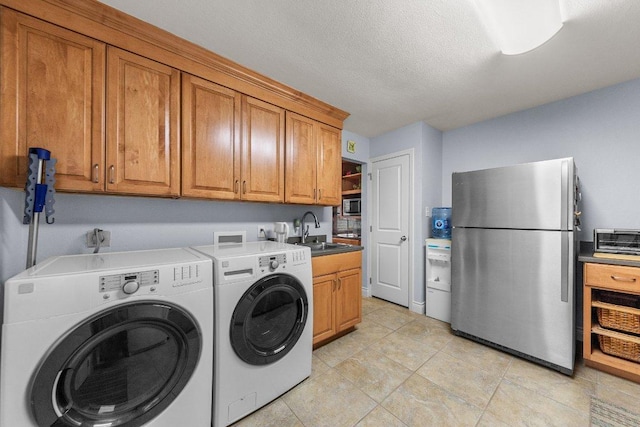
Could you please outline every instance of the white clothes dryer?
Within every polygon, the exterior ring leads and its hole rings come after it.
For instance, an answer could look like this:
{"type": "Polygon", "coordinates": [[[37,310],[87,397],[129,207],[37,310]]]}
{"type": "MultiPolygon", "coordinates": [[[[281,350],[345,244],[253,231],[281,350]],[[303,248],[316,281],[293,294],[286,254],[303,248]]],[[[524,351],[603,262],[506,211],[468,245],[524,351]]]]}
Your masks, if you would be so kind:
{"type": "Polygon", "coordinates": [[[211,424],[213,342],[213,314],[212,261],[189,248],[52,257],[5,282],[4,318],[0,356],[0,426],[138,426],[171,427],[182,425],[205,427],[211,424]]]}
{"type": "Polygon", "coordinates": [[[214,268],[214,314],[215,318],[214,361],[214,390],[213,423],[214,427],[226,426],[256,410],[288,391],[311,374],[312,354],[313,291],[310,248],[267,241],[238,244],[224,244],[194,248],[212,257],[214,268]]]}

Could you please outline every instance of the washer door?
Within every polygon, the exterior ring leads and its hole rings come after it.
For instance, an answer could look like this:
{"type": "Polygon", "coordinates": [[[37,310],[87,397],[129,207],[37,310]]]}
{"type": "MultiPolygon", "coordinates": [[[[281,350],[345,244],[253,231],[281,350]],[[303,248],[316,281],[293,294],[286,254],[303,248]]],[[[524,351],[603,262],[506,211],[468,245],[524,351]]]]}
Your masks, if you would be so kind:
{"type": "Polygon", "coordinates": [[[306,293],[301,282],[292,276],[283,274],[275,274],[261,279],[255,283],[247,290],[238,303],[231,318],[230,337],[232,346],[237,355],[246,362],[252,365],[263,365],[275,362],[285,356],[295,345],[302,333],[308,318],[308,301],[306,293]]]}
{"type": "Polygon", "coordinates": [[[85,321],[60,340],[46,357],[34,377],[30,394],[32,411],[39,426],[119,426],[136,427],[148,422],[162,412],[179,394],[193,373],[200,357],[202,334],[195,320],[184,310],[174,305],[148,301],[121,305],[100,313],[85,321]]]}

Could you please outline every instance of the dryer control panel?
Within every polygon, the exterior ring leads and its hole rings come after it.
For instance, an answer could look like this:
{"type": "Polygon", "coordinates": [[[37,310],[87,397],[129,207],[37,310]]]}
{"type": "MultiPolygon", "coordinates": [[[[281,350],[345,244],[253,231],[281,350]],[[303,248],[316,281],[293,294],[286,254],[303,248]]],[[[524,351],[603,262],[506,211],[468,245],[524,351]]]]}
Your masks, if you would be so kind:
{"type": "Polygon", "coordinates": [[[100,276],[99,281],[99,289],[101,293],[121,290],[127,294],[131,294],[138,290],[141,287],[146,286],[157,285],[159,282],[159,270],[148,270],[150,271],[133,272],[103,276],[100,276]],[[135,282],[137,286],[133,285],[135,282]]]}
{"type": "Polygon", "coordinates": [[[280,265],[284,266],[287,262],[287,258],[286,253],[280,253],[278,254],[268,255],[259,257],[259,268],[264,271],[263,269],[267,268],[271,271],[276,271],[280,265]]]}

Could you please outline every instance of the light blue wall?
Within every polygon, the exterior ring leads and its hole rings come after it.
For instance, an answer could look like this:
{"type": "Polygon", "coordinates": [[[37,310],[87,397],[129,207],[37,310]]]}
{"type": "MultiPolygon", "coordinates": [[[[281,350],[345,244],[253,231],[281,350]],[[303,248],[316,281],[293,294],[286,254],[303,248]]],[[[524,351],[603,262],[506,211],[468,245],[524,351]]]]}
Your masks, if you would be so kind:
{"type": "Polygon", "coordinates": [[[357,134],[343,129],[342,136],[342,157],[349,160],[360,163],[365,163],[369,161],[370,146],[370,142],[369,138],[357,134]],[[354,154],[347,151],[347,141],[350,140],[356,142],[356,150],[354,154]]]}
{"type": "Polygon", "coordinates": [[[451,173],[563,157],[574,157],[582,185],[583,207],[581,240],[593,241],[593,228],[627,228],[640,229],[640,199],[638,187],[640,180],[640,79],[638,79],[542,106],[447,132],[443,136],[442,191],[444,204],[451,204],[451,173]]]}
{"type": "MultiPolygon", "coordinates": [[[[222,202],[191,200],[67,194],[57,193],[55,207],[55,224],[47,226],[41,218],[37,260],[41,261],[51,256],[93,252],[85,246],[85,233],[96,227],[111,231],[111,248],[103,248],[101,252],[122,251],[209,244],[213,242],[213,231],[246,231],[248,241],[258,240],[257,225],[263,225],[272,230],[275,221],[287,221],[293,234],[293,218],[299,218],[309,209],[320,218],[321,229],[310,229],[312,235],[323,234],[332,235],[332,209],[299,205],[287,205],[240,202],[222,202]]],[[[25,269],[29,226],[22,224],[24,201],[24,192],[0,187],[0,283],[25,269]]]]}
{"type": "Polygon", "coordinates": [[[425,238],[429,237],[428,218],[425,214],[425,208],[440,204],[441,198],[442,133],[423,122],[418,122],[371,139],[370,152],[370,158],[374,158],[406,150],[413,149],[414,153],[414,211],[413,236],[409,236],[413,246],[413,301],[410,301],[410,307],[424,304],[425,287],[424,280],[425,238]]]}

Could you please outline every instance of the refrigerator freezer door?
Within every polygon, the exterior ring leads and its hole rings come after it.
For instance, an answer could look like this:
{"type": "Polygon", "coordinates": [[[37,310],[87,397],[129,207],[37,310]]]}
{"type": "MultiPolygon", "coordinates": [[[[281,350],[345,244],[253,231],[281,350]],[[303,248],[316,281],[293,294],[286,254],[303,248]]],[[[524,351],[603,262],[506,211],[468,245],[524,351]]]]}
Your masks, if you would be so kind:
{"type": "Polygon", "coordinates": [[[569,374],[573,371],[575,350],[574,311],[574,248],[573,232],[514,230],[498,230],[454,228],[452,250],[452,329],[528,356],[569,374]]]}
{"type": "Polygon", "coordinates": [[[507,228],[520,229],[573,230],[574,195],[575,191],[574,178],[575,167],[572,157],[505,167],[453,174],[452,227],[507,228]]]}

